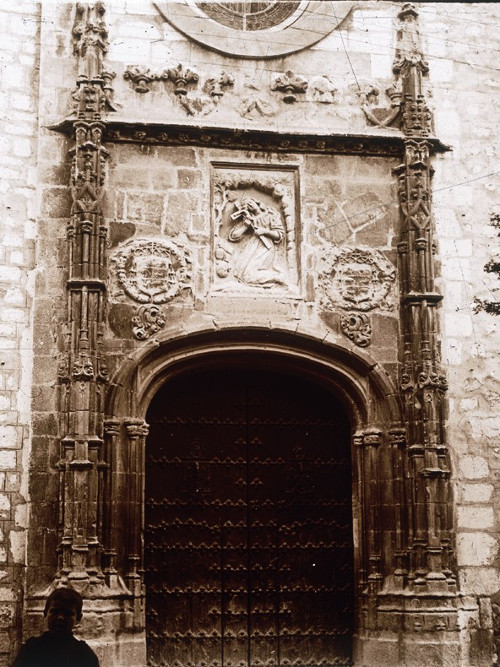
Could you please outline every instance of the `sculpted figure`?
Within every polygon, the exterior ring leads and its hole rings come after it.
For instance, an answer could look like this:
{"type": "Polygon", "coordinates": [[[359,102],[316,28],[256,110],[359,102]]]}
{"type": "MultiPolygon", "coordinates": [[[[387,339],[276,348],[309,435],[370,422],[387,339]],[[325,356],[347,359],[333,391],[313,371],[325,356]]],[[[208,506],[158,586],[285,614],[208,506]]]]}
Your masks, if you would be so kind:
{"type": "Polygon", "coordinates": [[[241,252],[233,254],[233,274],[239,280],[250,285],[268,287],[287,284],[286,262],[284,245],[285,231],[278,211],[250,197],[245,197],[240,200],[235,201],[235,210],[230,217],[233,223],[228,236],[229,241],[242,244],[241,252]]]}

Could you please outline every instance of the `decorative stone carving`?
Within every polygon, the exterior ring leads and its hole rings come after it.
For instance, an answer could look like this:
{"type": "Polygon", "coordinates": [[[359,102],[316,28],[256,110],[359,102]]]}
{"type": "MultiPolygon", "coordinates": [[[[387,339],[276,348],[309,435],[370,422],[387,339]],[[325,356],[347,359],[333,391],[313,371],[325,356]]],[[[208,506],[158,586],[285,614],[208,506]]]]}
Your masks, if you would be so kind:
{"type": "Polygon", "coordinates": [[[124,79],[129,80],[134,86],[134,90],[139,93],[145,93],[150,91],[150,85],[158,76],[152,73],[149,67],[145,65],[129,65],[124,72],[124,79]]]}
{"type": "Polygon", "coordinates": [[[260,92],[261,87],[255,80],[251,79],[245,83],[245,88],[250,92],[247,96],[243,98],[237,108],[238,113],[243,117],[252,120],[264,117],[269,117],[277,113],[277,108],[268,100],[260,92]]]}
{"type": "Polygon", "coordinates": [[[135,337],[140,340],[146,340],[163,328],[166,322],[166,321],[159,307],[155,305],[145,305],[140,308],[138,314],[132,318],[132,330],[135,337]]]}
{"type": "Polygon", "coordinates": [[[116,266],[116,273],[119,284],[130,298],[140,303],[162,304],[171,300],[183,289],[190,285],[191,277],[191,260],[187,250],[164,238],[136,238],[126,243],[117,250],[112,259],[116,266]]]}
{"type": "Polygon", "coordinates": [[[105,8],[103,2],[97,2],[93,5],[77,2],[75,20],[72,32],[73,38],[73,51],[78,60],[78,77],[88,80],[102,77],[103,60],[108,48],[108,33],[104,18],[105,8]]]}
{"type": "Polygon", "coordinates": [[[386,89],[386,94],[390,102],[390,108],[379,107],[379,89],[371,85],[367,85],[360,91],[359,95],[361,102],[361,107],[368,121],[373,125],[380,127],[388,127],[395,125],[400,115],[401,110],[402,94],[400,88],[394,85],[386,89]]]}
{"type": "Polygon", "coordinates": [[[334,96],[337,91],[333,83],[327,75],[315,77],[311,80],[309,88],[313,100],[322,104],[332,104],[334,101],[334,96]]]}
{"type": "Polygon", "coordinates": [[[370,345],[371,341],[372,329],[369,317],[364,313],[350,312],[341,316],[340,323],[341,328],[344,334],[357,345],[361,347],[366,347],[370,345]]]}
{"type": "Polygon", "coordinates": [[[175,67],[169,68],[164,71],[162,78],[167,78],[174,83],[175,88],[174,91],[176,95],[183,96],[187,94],[188,90],[188,85],[196,84],[199,80],[199,75],[182,64],[179,64],[175,67]]]}
{"type": "Polygon", "coordinates": [[[343,247],[329,250],[324,261],[324,268],[320,274],[320,284],[323,290],[322,305],[329,309],[337,307],[348,310],[368,311],[377,308],[392,310],[394,305],[391,295],[391,288],[396,276],[396,268],[377,250],[343,247]]]}
{"type": "Polygon", "coordinates": [[[293,103],[297,101],[297,94],[303,94],[306,92],[308,85],[308,81],[293,72],[293,71],[289,70],[284,73],[274,76],[272,81],[271,90],[275,91],[277,90],[285,93],[282,99],[286,103],[293,103]]]}
{"type": "Polygon", "coordinates": [[[207,78],[203,87],[204,92],[211,96],[216,104],[224,94],[224,89],[234,85],[234,78],[225,72],[223,72],[217,77],[211,77],[207,78]]]}
{"type": "Polygon", "coordinates": [[[270,174],[244,170],[233,172],[228,171],[217,174],[214,185],[215,247],[215,264],[216,284],[227,286],[231,282],[235,285],[264,288],[289,288],[296,280],[294,201],[294,174],[274,172],[270,174]]]}
{"type": "Polygon", "coordinates": [[[412,497],[421,497],[421,510],[413,513],[411,523],[412,538],[408,540],[408,579],[419,585],[422,592],[456,594],[456,579],[453,573],[453,518],[449,508],[451,495],[449,482],[450,464],[444,425],[446,417],[445,392],[448,384],[441,368],[438,332],[438,305],[442,297],[435,291],[431,199],[431,180],[433,171],[430,162],[431,117],[423,93],[423,78],[429,70],[422,54],[415,6],[406,2],[399,14],[398,44],[393,69],[402,88],[402,130],[405,135],[403,162],[394,171],[398,178],[398,190],[401,219],[401,236],[398,245],[401,304],[401,324],[405,345],[401,355],[400,389],[407,427],[408,448],[408,489],[412,497]]]}

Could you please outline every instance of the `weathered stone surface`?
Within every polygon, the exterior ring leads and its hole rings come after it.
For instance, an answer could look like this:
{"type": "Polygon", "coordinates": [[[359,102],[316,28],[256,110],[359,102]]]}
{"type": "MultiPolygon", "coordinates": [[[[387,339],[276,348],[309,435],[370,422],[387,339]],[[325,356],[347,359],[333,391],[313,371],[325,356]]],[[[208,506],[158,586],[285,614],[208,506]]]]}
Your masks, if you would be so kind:
{"type": "MultiPolygon", "coordinates": [[[[335,304],[321,305],[320,264],[340,247],[368,247],[382,253],[392,265],[402,266],[397,250],[401,228],[396,177],[392,172],[404,155],[363,155],[363,136],[373,136],[372,147],[401,136],[396,123],[389,127],[369,125],[359,95],[368,85],[379,90],[377,106],[389,105],[398,7],[372,3],[357,4],[340,28],[310,48],[278,60],[237,60],[205,48],[163,21],[153,4],[109,3],[109,66],[114,69],[114,110],[107,109],[106,122],[136,123],[131,145],[110,132],[103,137],[109,154],[105,177],[105,199],[92,210],[70,190],[73,139],[48,129],[74,109],[76,78],[83,70],[74,55],[73,8],[66,3],[20,3],[0,9],[4,90],[0,94],[6,113],[0,124],[2,210],[0,220],[0,551],[1,562],[0,665],[8,663],[20,636],[18,597],[26,564],[29,595],[51,584],[57,567],[60,460],[73,455],[71,442],[61,448],[60,439],[76,425],[82,434],[93,431],[92,414],[119,404],[125,420],[148,408],[148,381],[164,382],[163,369],[177,354],[180,341],[193,341],[177,360],[203,350],[226,349],[238,331],[238,345],[251,350],[256,338],[270,351],[285,331],[290,337],[272,363],[305,374],[304,350],[321,346],[339,361],[335,373],[317,368],[306,372],[334,384],[347,367],[343,386],[357,387],[345,405],[355,405],[373,427],[386,429],[381,439],[372,432],[355,441],[353,460],[362,451],[377,452],[378,470],[362,468],[370,480],[382,480],[379,496],[354,519],[371,525],[370,539],[377,542],[377,507],[384,536],[369,564],[375,570],[396,553],[400,500],[394,500],[394,472],[405,445],[388,429],[410,389],[401,373],[409,329],[399,317],[400,284],[395,290],[394,309],[370,311],[371,344],[362,350],[342,333],[340,322],[344,311],[335,304]],[[240,280],[231,290],[213,290],[232,258],[217,256],[213,176],[220,169],[265,173],[282,169],[295,175],[294,226],[289,226],[285,241],[296,272],[281,293],[240,280]],[[192,279],[151,319],[164,322],[149,338],[134,337],[134,318],[146,317],[127,296],[95,284],[67,286],[70,252],[65,230],[73,209],[90,213],[88,224],[101,206],[109,232],[100,239],[107,255],[133,239],[161,236],[190,250],[192,279]],[[151,82],[149,93],[138,93],[122,75],[133,63],[159,72],[182,63],[199,73],[179,96],[182,82],[159,78],[151,82]],[[306,131],[327,136],[352,136],[351,155],[321,155],[313,139],[292,151],[279,135],[306,131]],[[66,342],[86,337],[102,348],[108,369],[71,363],[65,368],[66,342]],[[164,123],[163,144],[149,144],[143,128],[150,122],[164,123]],[[273,81],[294,78],[309,82],[308,90],[273,90],[273,81]],[[200,128],[197,142],[171,128],[176,125],[200,128]],[[85,375],[92,375],[96,391],[91,400],[87,390],[85,375]],[[304,346],[290,357],[294,338],[304,346]],[[32,535],[24,563],[27,525],[32,535]],[[385,408],[375,408],[383,394],[385,408]],[[240,149],[223,143],[240,141],[240,149]],[[113,402],[122,391],[128,398],[113,402]]],[[[497,317],[473,309],[474,298],[495,298],[499,286],[481,268],[498,253],[499,242],[488,220],[498,207],[497,162],[498,121],[492,110],[500,82],[490,56],[498,45],[499,10],[493,4],[421,3],[419,23],[430,71],[422,89],[433,112],[437,136],[455,149],[432,158],[437,288],[445,296],[429,329],[436,333],[446,379],[429,376],[427,381],[448,385],[447,445],[451,453],[459,583],[468,600],[460,611],[462,655],[454,636],[423,634],[420,619],[410,631],[389,624],[359,639],[355,665],[491,665],[490,627],[493,622],[500,647],[500,581],[498,576],[500,465],[500,367],[497,317]],[[487,608],[489,595],[493,600],[493,621],[487,608]]],[[[104,667],[144,666],[144,641],[132,638],[132,611],[117,607],[111,612],[95,595],[83,631],[94,638],[104,667]],[[122,621],[128,627],[117,642],[113,633],[122,621]]],[[[129,266],[137,294],[154,298],[167,292],[179,269],[151,264],[129,266]]],[[[101,449],[97,439],[87,451],[93,467],[105,476],[104,458],[116,451],[120,499],[133,492],[124,473],[133,459],[123,435],[101,449]]],[[[431,489],[438,471],[431,450],[424,475],[431,489]]],[[[267,185],[248,194],[269,208],[267,185]]],[[[73,249],[78,270],[88,262],[84,245],[73,249]]],[[[94,70],[101,57],[94,47],[84,67],[94,70]]],[[[372,491],[362,474],[356,482],[369,497],[372,491]]],[[[417,495],[419,512],[426,496],[422,486],[417,495]]],[[[128,501],[121,500],[117,514],[129,511],[128,501]]],[[[431,404],[426,388],[419,397],[431,404]]],[[[97,273],[95,254],[88,264],[97,273]]],[[[123,571],[125,546],[118,557],[123,571]]],[[[428,341],[415,343],[416,354],[428,341]]],[[[82,488],[93,492],[95,480],[82,488]]],[[[277,209],[285,225],[286,210],[277,209]]],[[[373,570],[370,585],[379,580],[373,570]]]]}

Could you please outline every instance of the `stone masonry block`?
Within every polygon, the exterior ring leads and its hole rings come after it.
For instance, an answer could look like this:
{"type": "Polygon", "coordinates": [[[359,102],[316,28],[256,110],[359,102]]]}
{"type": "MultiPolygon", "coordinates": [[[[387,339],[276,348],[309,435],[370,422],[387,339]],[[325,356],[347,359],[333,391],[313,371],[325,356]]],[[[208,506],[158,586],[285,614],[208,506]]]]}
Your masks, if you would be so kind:
{"type": "Polygon", "coordinates": [[[32,37],[36,35],[39,29],[40,23],[38,16],[32,16],[12,15],[10,18],[10,29],[14,34],[26,37],[32,37]]]}
{"type": "Polygon", "coordinates": [[[498,540],[490,534],[478,532],[479,533],[460,533],[457,537],[457,557],[459,566],[464,565],[476,566],[491,565],[496,557],[498,550],[498,540]]]}
{"type": "Polygon", "coordinates": [[[113,185],[119,187],[131,187],[138,188],[142,187],[149,188],[151,184],[151,178],[150,173],[146,165],[141,165],[141,167],[131,166],[118,166],[114,172],[112,177],[113,185]]]}
{"type": "Polygon", "coordinates": [[[461,474],[468,479],[479,479],[486,478],[489,473],[487,460],[479,456],[469,455],[465,455],[460,460],[459,466],[461,474]]]}
{"type": "Polygon", "coordinates": [[[19,282],[21,276],[21,272],[18,267],[4,266],[0,266],[0,282],[19,282]]]}
{"type": "Polygon", "coordinates": [[[11,322],[24,323],[27,318],[27,310],[22,308],[3,308],[0,314],[1,320],[5,322],[11,322]]]}
{"type": "Polygon", "coordinates": [[[0,451],[0,470],[12,470],[16,468],[16,452],[9,450],[0,451]]]}
{"type": "Polygon", "coordinates": [[[458,507],[458,515],[457,519],[459,528],[477,529],[480,530],[491,528],[494,524],[494,512],[492,507],[458,507]]]}
{"type": "Polygon", "coordinates": [[[59,218],[67,217],[71,209],[71,196],[68,188],[45,188],[42,194],[41,208],[41,212],[43,216],[59,218]]]}
{"type": "Polygon", "coordinates": [[[161,168],[149,167],[148,171],[151,181],[154,185],[154,189],[158,192],[164,190],[168,190],[177,186],[176,174],[176,170],[172,167],[168,165],[162,165],[161,168]]]}
{"type": "Polygon", "coordinates": [[[151,193],[128,193],[126,196],[126,213],[128,220],[135,222],[143,222],[160,226],[163,212],[164,196],[151,193]]]}
{"type": "Polygon", "coordinates": [[[0,425],[0,449],[14,449],[20,446],[22,436],[22,432],[17,426],[11,425],[0,425]]]}
{"type": "Polygon", "coordinates": [[[190,212],[197,211],[196,206],[196,201],[191,194],[180,192],[169,194],[168,201],[166,231],[169,235],[177,233],[181,231],[188,231],[190,220],[190,212]]]}
{"type": "Polygon", "coordinates": [[[13,142],[12,152],[15,156],[19,157],[26,158],[31,156],[33,151],[31,140],[25,138],[17,137],[13,142]]]}
{"type": "Polygon", "coordinates": [[[185,147],[165,147],[158,147],[157,152],[158,158],[165,162],[175,166],[184,166],[191,167],[196,166],[196,155],[194,149],[185,147]]]}
{"type": "Polygon", "coordinates": [[[197,170],[187,169],[178,169],[178,187],[181,189],[188,189],[200,187],[201,181],[201,172],[197,170]]]}
{"type": "Polygon", "coordinates": [[[2,84],[10,89],[21,88],[25,88],[25,69],[23,66],[15,64],[9,64],[4,66],[2,70],[2,84]]]}
{"type": "Polygon", "coordinates": [[[32,111],[34,107],[34,99],[30,96],[24,93],[16,92],[11,92],[10,97],[10,105],[13,109],[13,110],[32,111]]]}
{"type": "Polygon", "coordinates": [[[486,503],[490,502],[494,488],[492,484],[474,483],[476,484],[462,484],[462,498],[463,502],[480,503],[486,503]]]}

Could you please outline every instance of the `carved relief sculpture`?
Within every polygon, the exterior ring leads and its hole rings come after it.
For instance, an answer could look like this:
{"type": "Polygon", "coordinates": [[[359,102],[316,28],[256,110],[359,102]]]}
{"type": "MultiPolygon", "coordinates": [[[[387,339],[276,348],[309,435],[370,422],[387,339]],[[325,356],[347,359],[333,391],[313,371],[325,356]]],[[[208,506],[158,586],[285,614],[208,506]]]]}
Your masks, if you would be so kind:
{"type": "Polygon", "coordinates": [[[372,329],[369,317],[366,313],[358,313],[352,312],[341,315],[340,324],[342,332],[359,347],[366,347],[370,345],[371,341],[372,329]]]}
{"type": "Polygon", "coordinates": [[[262,288],[288,288],[296,282],[294,211],[293,174],[284,174],[279,178],[266,177],[264,173],[242,171],[226,175],[217,175],[214,187],[215,221],[215,273],[219,283],[262,288]]]}
{"type": "Polygon", "coordinates": [[[140,340],[145,340],[159,331],[164,327],[166,321],[159,307],[152,305],[145,305],[140,308],[138,314],[132,318],[133,329],[132,330],[135,337],[140,340]]]}
{"type": "Polygon", "coordinates": [[[168,302],[183,289],[189,287],[191,278],[191,260],[188,251],[166,238],[154,238],[140,238],[132,239],[117,249],[110,260],[115,264],[116,279],[125,294],[133,300],[140,303],[162,304],[168,302]]]}
{"type": "Polygon", "coordinates": [[[373,249],[349,248],[331,248],[325,255],[322,268],[319,275],[319,281],[322,291],[321,304],[328,309],[334,309],[339,307],[345,310],[369,311],[375,308],[391,311],[394,307],[394,299],[392,293],[392,287],[396,277],[396,268],[379,252],[373,249]]]}
{"type": "Polygon", "coordinates": [[[284,92],[283,101],[289,104],[297,101],[297,95],[303,94],[307,91],[308,81],[293,72],[293,71],[289,70],[284,73],[274,76],[272,81],[271,90],[276,91],[276,90],[284,92]]]}
{"type": "Polygon", "coordinates": [[[238,280],[250,285],[264,286],[273,284],[280,285],[286,285],[286,265],[282,249],[285,232],[278,211],[251,197],[245,197],[240,201],[233,201],[234,211],[230,216],[233,223],[228,238],[232,243],[238,243],[242,245],[242,249],[234,255],[233,274],[238,280]]]}
{"type": "Polygon", "coordinates": [[[139,93],[148,93],[151,89],[151,82],[155,80],[158,76],[152,73],[149,67],[145,65],[129,65],[125,70],[123,75],[125,79],[130,81],[134,86],[134,90],[139,93]]]}
{"type": "Polygon", "coordinates": [[[333,83],[328,76],[327,75],[314,77],[311,81],[309,88],[313,100],[322,104],[332,104],[334,101],[334,96],[337,91],[333,83]]]}
{"type": "Polygon", "coordinates": [[[389,108],[379,106],[379,90],[375,86],[367,85],[359,91],[359,95],[361,102],[361,107],[368,121],[373,125],[379,127],[390,127],[396,125],[401,113],[402,94],[398,84],[388,87],[385,92],[390,102],[389,108]]]}

